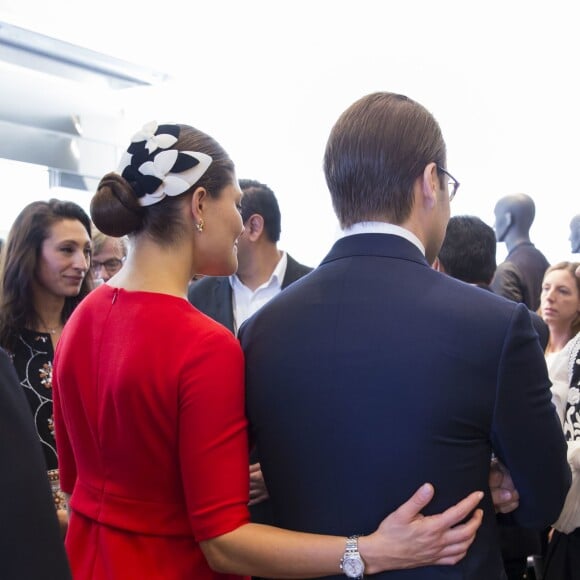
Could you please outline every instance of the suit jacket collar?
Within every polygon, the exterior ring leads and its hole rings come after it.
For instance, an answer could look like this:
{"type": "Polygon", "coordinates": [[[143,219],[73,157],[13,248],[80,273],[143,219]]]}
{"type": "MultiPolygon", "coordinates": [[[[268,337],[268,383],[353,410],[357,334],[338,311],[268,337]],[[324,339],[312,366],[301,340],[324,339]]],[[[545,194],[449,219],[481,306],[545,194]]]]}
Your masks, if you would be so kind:
{"type": "Polygon", "coordinates": [[[233,332],[234,330],[234,320],[232,300],[232,289],[228,276],[216,277],[213,280],[212,299],[208,302],[211,306],[211,312],[207,311],[209,315],[223,324],[233,332]]]}
{"type": "MultiPolygon", "coordinates": [[[[233,302],[233,290],[228,276],[212,277],[212,286],[210,290],[211,294],[204,311],[211,317],[217,320],[233,332],[235,327],[234,321],[233,302]]],[[[286,272],[281,287],[283,289],[304,275],[312,269],[304,266],[296,261],[287,253],[287,265],[286,272]]]]}
{"type": "MultiPolygon", "coordinates": [[[[308,273],[312,271],[313,268],[304,265],[293,259],[291,255],[286,252],[287,263],[285,273],[281,285],[281,289],[284,289],[292,283],[296,281],[308,273]]],[[[217,277],[215,278],[222,281],[227,279],[229,290],[230,290],[228,299],[231,301],[232,293],[231,277],[217,277]]],[[[221,290],[222,294],[223,290],[221,290]]]]}
{"type": "Polygon", "coordinates": [[[312,268],[303,265],[298,262],[294,259],[286,252],[287,258],[287,265],[285,275],[281,287],[283,289],[303,276],[308,272],[312,271],[312,268]]]}
{"type": "Polygon", "coordinates": [[[416,246],[404,238],[396,235],[376,233],[371,233],[367,234],[357,234],[344,237],[338,240],[333,246],[327,256],[323,259],[322,264],[334,261],[339,259],[357,256],[371,256],[384,257],[408,260],[430,267],[425,257],[416,246]]]}

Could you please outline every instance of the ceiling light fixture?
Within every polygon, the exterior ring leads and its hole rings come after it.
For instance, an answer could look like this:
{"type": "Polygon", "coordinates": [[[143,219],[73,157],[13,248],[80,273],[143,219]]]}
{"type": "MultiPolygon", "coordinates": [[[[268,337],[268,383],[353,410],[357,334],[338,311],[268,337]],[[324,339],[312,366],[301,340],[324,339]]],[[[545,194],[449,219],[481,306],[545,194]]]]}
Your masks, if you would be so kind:
{"type": "Polygon", "coordinates": [[[59,76],[71,80],[84,82],[97,80],[111,88],[118,89],[138,86],[158,84],[169,79],[168,75],[103,54],[0,21],[0,61],[4,61],[45,73],[59,76]]]}

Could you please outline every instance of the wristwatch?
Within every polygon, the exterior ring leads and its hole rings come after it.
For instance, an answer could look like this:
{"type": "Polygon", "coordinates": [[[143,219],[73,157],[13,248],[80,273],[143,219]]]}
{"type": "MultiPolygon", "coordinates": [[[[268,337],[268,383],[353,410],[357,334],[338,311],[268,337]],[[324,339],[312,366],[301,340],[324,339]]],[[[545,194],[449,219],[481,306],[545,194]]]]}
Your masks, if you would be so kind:
{"type": "Polygon", "coordinates": [[[352,536],[347,539],[345,552],[340,562],[340,568],[348,578],[359,579],[363,579],[365,566],[358,549],[358,536],[352,536]]]}

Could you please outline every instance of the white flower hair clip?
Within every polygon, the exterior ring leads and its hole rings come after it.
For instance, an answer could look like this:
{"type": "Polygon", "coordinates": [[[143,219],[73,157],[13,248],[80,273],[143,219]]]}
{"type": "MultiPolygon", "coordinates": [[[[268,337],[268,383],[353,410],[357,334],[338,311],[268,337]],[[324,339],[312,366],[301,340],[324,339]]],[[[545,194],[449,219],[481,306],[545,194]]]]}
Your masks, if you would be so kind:
{"type": "Polygon", "coordinates": [[[145,147],[150,154],[154,152],[159,148],[164,149],[168,149],[177,142],[179,134],[179,128],[174,125],[163,125],[159,126],[154,120],[147,124],[131,138],[131,143],[141,143],[145,140],[145,147]],[[177,128],[177,134],[174,133],[177,128]],[[165,134],[163,131],[167,131],[165,134]]]}
{"type": "Polygon", "coordinates": [[[212,157],[202,152],[186,151],[179,151],[170,148],[178,141],[180,129],[177,125],[159,125],[153,121],[145,125],[141,131],[134,135],[127,151],[123,154],[118,171],[132,186],[141,206],[147,206],[157,203],[167,196],[177,196],[186,191],[200,179],[212,163],[212,157]]]}

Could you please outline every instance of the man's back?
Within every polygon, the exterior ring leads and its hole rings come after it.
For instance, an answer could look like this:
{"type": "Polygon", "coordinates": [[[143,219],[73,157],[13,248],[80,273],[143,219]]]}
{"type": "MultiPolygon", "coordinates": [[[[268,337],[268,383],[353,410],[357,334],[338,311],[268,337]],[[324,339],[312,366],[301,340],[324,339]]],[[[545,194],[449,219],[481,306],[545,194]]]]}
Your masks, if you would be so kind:
{"type": "MultiPolygon", "coordinates": [[[[518,524],[541,528],[550,524],[560,511],[570,475],[565,469],[565,448],[560,427],[552,407],[545,363],[526,310],[479,289],[473,288],[433,271],[415,247],[399,237],[379,234],[350,236],[339,241],[318,269],[277,297],[242,328],[241,339],[246,355],[248,411],[271,497],[277,524],[294,529],[348,535],[369,533],[380,520],[381,514],[396,507],[426,480],[435,484],[436,494],[428,513],[447,508],[470,491],[487,488],[491,449],[506,462],[521,493],[518,524]]],[[[487,517],[465,559],[455,567],[389,573],[389,578],[464,578],[486,580],[502,578],[502,567],[490,497],[483,499],[487,517]]]]}

